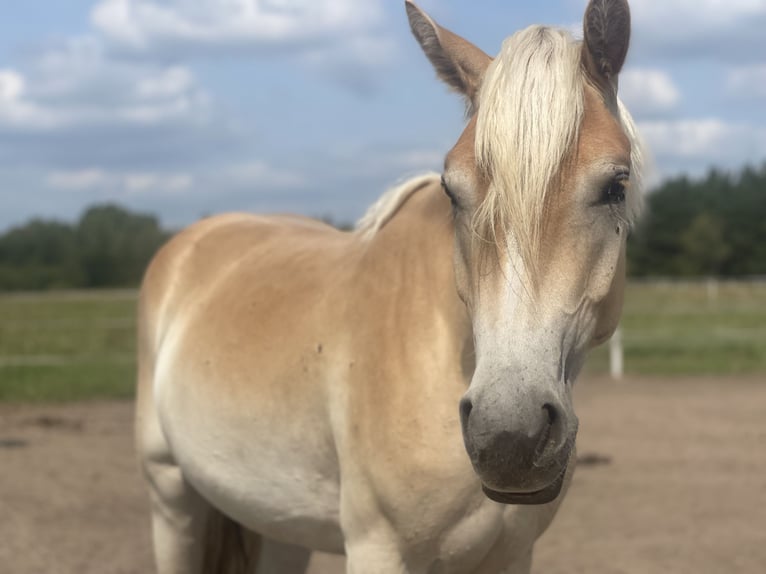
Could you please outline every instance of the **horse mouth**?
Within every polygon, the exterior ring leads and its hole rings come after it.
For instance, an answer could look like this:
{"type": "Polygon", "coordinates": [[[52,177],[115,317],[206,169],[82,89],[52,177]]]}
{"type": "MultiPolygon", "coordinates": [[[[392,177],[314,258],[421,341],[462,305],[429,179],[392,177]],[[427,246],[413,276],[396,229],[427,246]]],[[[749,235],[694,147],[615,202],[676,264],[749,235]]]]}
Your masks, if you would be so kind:
{"type": "Polygon", "coordinates": [[[505,504],[526,505],[536,505],[548,503],[556,499],[560,494],[565,478],[568,465],[566,464],[555,480],[547,486],[540,490],[531,492],[504,492],[493,490],[482,483],[482,488],[486,496],[493,501],[505,504]]]}

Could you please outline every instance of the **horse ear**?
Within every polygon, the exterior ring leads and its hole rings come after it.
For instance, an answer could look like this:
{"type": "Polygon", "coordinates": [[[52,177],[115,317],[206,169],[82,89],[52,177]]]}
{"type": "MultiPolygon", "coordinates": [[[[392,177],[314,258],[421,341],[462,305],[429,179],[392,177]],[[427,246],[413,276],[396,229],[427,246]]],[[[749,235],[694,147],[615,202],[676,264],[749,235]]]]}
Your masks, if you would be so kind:
{"type": "Polygon", "coordinates": [[[608,86],[616,92],[617,88],[617,77],[622,68],[628,51],[631,28],[630,10],[627,0],[590,0],[584,16],[584,62],[589,73],[594,80],[604,87],[608,86]]]}
{"type": "Polygon", "coordinates": [[[470,114],[475,109],[483,75],[493,59],[470,42],[440,26],[410,0],[406,0],[405,4],[412,32],[437,72],[438,76],[454,90],[466,97],[470,114]]]}

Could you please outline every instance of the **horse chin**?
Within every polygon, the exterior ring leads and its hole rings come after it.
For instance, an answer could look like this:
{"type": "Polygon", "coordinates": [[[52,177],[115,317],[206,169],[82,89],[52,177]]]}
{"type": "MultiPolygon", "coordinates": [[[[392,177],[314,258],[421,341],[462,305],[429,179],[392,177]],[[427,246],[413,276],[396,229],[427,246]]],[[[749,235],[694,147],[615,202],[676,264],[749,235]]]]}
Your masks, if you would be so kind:
{"type": "Polygon", "coordinates": [[[527,505],[537,505],[549,503],[556,499],[559,495],[562,489],[564,483],[568,465],[565,465],[555,480],[547,486],[539,490],[530,492],[507,492],[494,490],[483,484],[482,488],[486,496],[492,500],[504,504],[527,505]]]}

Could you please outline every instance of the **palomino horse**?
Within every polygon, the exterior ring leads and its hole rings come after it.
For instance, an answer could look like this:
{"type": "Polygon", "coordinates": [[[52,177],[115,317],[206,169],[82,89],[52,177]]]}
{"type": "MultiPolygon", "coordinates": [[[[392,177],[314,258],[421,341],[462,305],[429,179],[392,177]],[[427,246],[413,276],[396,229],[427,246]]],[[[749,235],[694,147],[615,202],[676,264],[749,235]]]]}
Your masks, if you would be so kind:
{"type": "Polygon", "coordinates": [[[406,7],[413,33],[443,80],[467,99],[470,120],[447,157],[441,183],[437,174],[419,177],[386,194],[353,232],[344,233],[310,219],[233,214],[204,220],[183,231],[157,254],[146,275],[140,301],[137,437],[141,460],[152,494],[155,556],[160,574],[240,571],[304,573],[311,549],[346,554],[348,573],[529,573],[533,543],[551,522],[573,473],[577,424],[570,392],[588,348],[608,338],[619,320],[624,284],[626,234],[639,209],[639,154],[632,122],[616,96],[617,78],[628,49],[630,18],[626,0],[591,0],[586,10],[582,43],[557,28],[531,27],[507,39],[496,59],[440,26],[409,1],[406,7]]]}

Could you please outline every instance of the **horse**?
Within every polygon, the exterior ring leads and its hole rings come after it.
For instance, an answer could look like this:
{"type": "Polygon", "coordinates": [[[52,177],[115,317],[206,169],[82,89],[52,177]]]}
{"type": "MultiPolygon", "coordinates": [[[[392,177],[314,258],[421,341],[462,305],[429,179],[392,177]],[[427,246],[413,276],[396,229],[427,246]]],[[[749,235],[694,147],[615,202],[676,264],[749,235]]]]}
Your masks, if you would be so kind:
{"type": "Polygon", "coordinates": [[[445,158],[444,170],[411,179],[384,194],[352,231],[343,232],[317,221],[296,216],[220,215],[194,223],[167,243],[149,264],[139,296],[136,446],[151,498],[155,559],[160,574],[246,572],[291,574],[305,572],[312,551],[346,554],[347,572],[355,574],[413,573],[529,573],[534,542],[550,524],[573,477],[577,423],[571,391],[589,349],[609,338],[619,320],[624,290],[626,237],[641,208],[641,148],[633,121],[617,95],[618,79],[629,45],[630,13],[626,0],[591,0],[585,10],[582,41],[561,29],[533,25],[507,38],[495,58],[441,26],[409,0],[405,4],[412,32],[441,79],[467,101],[466,127],[445,158]]]}

